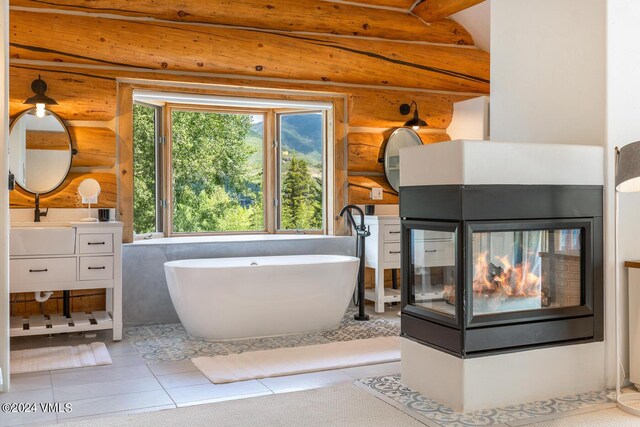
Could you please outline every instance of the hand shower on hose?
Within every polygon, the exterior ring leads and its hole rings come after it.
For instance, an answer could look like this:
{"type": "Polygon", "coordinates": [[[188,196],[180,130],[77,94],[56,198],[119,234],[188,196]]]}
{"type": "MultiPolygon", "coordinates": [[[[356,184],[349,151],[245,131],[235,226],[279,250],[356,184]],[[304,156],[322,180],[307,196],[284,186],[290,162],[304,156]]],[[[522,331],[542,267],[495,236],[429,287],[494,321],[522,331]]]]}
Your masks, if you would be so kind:
{"type": "Polygon", "coordinates": [[[355,320],[365,321],[369,320],[369,316],[365,314],[365,307],[364,303],[365,287],[364,281],[365,277],[365,238],[370,235],[369,228],[365,226],[364,219],[364,213],[362,209],[355,205],[345,205],[339,213],[342,218],[346,212],[349,221],[356,233],[358,242],[357,247],[357,255],[360,259],[360,262],[358,274],[358,279],[357,294],[358,298],[357,305],[360,311],[354,317],[355,320]],[[360,216],[360,224],[357,224],[352,214],[351,210],[356,210],[360,216]]]}

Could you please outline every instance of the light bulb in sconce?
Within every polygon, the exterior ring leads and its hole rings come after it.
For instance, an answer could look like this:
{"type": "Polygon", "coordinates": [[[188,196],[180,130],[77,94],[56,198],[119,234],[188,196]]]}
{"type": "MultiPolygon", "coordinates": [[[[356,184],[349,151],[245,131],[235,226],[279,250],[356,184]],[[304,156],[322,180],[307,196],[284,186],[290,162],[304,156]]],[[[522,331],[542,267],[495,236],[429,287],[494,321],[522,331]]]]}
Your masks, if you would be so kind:
{"type": "Polygon", "coordinates": [[[36,104],[36,115],[38,118],[42,118],[45,117],[46,113],[45,108],[45,104],[43,103],[40,103],[36,104]]]}
{"type": "Polygon", "coordinates": [[[34,93],[34,96],[31,97],[24,101],[24,104],[36,105],[36,115],[39,119],[45,117],[46,113],[46,105],[57,105],[58,103],[53,99],[45,94],[48,87],[45,81],[41,79],[40,74],[31,84],[31,89],[34,93]]]}
{"type": "Polygon", "coordinates": [[[421,128],[418,126],[414,126],[411,128],[415,131],[417,131],[421,128]]]}

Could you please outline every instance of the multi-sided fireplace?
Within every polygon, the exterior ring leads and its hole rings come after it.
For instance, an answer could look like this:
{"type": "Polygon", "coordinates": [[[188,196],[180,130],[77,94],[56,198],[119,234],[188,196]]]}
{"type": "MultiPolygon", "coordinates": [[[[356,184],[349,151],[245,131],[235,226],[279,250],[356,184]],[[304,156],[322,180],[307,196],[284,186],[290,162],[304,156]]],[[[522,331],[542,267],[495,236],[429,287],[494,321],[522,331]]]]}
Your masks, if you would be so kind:
{"type": "Polygon", "coordinates": [[[541,346],[598,341],[603,339],[602,229],[603,191],[601,186],[531,185],[432,185],[404,187],[400,191],[400,214],[402,218],[402,260],[403,282],[402,333],[413,340],[464,358],[541,346]]]}
{"type": "Polygon", "coordinates": [[[402,218],[402,268],[401,377],[404,385],[456,410],[464,412],[490,408],[601,389],[605,386],[604,369],[606,357],[603,327],[603,211],[604,155],[601,147],[565,144],[511,143],[459,140],[401,149],[400,154],[400,214],[402,218]]]}

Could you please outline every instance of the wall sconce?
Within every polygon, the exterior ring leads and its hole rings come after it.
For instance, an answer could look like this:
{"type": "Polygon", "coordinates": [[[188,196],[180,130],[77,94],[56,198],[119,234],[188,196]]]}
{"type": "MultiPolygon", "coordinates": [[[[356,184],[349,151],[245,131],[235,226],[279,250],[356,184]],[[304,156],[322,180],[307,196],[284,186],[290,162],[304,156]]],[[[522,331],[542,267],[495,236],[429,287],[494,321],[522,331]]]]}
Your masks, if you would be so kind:
{"type": "Polygon", "coordinates": [[[427,122],[421,119],[418,112],[418,107],[415,101],[410,104],[402,104],[399,109],[401,115],[406,115],[410,114],[412,106],[415,106],[413,118],[404,123],[404,127],[411,127],[417,131],[420,127],[424,126],[428,126],[427,122]]]}
{"type": "Polygon", "coordinates": [[[57,105],[58,103],[53,99],[45,95],[45,93],[48,87],[45,81],[41,79],[40,74],[31,84],[31,90],[36,94],[24,101],[24,104],[36,105],[36,116],[40,118],[45,117],[45,105],[57,105]]]}

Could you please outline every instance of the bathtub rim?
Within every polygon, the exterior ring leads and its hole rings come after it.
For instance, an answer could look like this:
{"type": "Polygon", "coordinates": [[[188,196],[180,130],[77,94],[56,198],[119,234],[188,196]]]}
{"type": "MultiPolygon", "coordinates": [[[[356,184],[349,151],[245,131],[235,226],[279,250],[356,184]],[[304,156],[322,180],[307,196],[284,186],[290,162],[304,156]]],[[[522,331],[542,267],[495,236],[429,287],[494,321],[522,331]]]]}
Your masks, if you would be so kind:
{"type": "Polygon", "coordinates": [[[361,262],[358,257],[343,255],[319,254],[314,254],[310,255],[286,255],[258,256],[254,257],[250,256],[215,258],[200,258],[175,260],[164,262],[165,269],[201,269],[205,270],[210,269],[253,268],[280,267],[295,267],[308,265],[339,264],[353,262],[361,262]],[[244,260],[258,262],[265,259],[273,260],[274,258],[279,259],[287,258],[288,259],[319,258],[328,260],[324,262],[314,262],[310,263],[306,262],[290,263],[269,263],[254,265],[249,264],[231,265],[225,265],[224,262],[244,260]],[[208,261],[212,261],[211,265],[187,265],[191,263],[203,263],[208,261]]]}
{"type": "Polygon", "coordinates": [[[135,240],[132,242],[123,244],[123,246],[136,247],[174,245],[191,244],[189,245],[212,244],[228,244],[260,242],[277,242],[301,240],[326,240],[337,239],[352,238],[355,236],[326,235],[320,234],[301,234],[285,233],[281,234],[259,233],[246,234],[242,233],[240,234],[218,234],[196,235],[181,235],[177,236],[135,240]]]}

